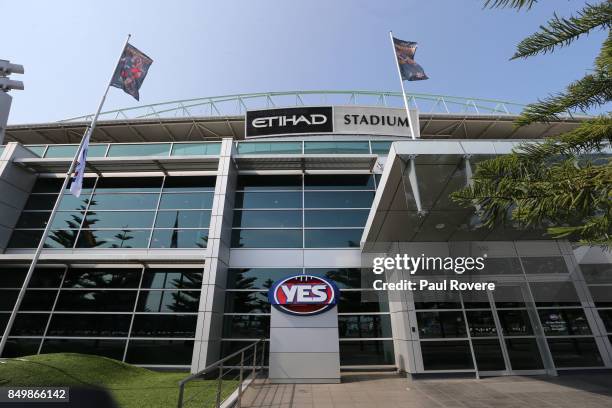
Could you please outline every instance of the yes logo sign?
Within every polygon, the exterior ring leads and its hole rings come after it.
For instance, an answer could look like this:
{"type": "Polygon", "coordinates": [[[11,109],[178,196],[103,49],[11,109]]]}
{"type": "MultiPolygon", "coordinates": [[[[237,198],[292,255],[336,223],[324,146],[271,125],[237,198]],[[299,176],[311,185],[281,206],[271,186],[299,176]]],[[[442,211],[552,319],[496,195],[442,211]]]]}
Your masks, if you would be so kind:
{"type": "Polygon", "coordinates": [[[313,315],[325,312],[335,306],[339,297],[339,292],[337,286],[331,281],[322,277],[302,274],[289,277],[275,283],[269,291],[268,296],[270,303],[279,310],[286,313],[294,315],[313,315]]]}

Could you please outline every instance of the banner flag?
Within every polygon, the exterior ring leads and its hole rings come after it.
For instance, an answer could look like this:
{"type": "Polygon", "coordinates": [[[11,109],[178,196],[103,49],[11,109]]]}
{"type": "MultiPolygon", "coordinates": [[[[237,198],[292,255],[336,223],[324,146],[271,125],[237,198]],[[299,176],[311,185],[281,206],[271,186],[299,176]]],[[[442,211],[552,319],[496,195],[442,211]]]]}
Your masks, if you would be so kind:
{"type": "Polygon", "coordinates": [[[420,65],[414,61],[414,57],[417,47],[417,43],[415,42],[401,40],[393,37],[393,45],[394,45],[397,58],[397,62],[401,73],[402,80],[412,81],[429,79],[420,65]]]}
{"type": "Polygon", "coordinates": [[[88,133],[83,142],[82,148],[77,159],[77,163],[70,187],[70,192],[76,197],[80,197],[82,189],[84,175],[86,167],[87,156],[88,152],[90,136],[91,132],[88,133]]]}
{"type": "Polygon", "coordinates": [[[132,45],[127,43],[115,71],[110,85],[122,89],[137,100],[139,100],[139,90],[148,72],[153,60],[132,45]]]}

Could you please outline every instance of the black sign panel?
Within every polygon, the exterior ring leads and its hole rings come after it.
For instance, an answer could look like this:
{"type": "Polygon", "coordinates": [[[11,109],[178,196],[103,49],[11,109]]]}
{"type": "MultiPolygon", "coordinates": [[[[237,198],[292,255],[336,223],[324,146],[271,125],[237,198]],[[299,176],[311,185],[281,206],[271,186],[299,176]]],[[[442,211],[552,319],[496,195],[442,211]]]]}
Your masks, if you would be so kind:
{"type": "Polygon", "coordinates": [[[251,111],[247,111],[246,116],[246,137],[273,135],[282,134],[313,133],[329,133],[333,132],[333,120],[332,107],[302,107],[251,111]]]}

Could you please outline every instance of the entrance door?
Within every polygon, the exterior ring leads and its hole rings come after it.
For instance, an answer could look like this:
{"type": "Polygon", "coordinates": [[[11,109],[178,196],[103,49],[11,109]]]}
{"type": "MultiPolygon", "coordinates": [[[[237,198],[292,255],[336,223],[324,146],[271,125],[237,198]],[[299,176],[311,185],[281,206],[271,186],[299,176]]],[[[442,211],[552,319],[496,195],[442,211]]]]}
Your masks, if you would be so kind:
{"type": "Polygon", "coordinates": [[[530,305],[527,286],[526,282],[514,282],[510,283],[498,283],[494,292],[487,293],[490,305],[490,310],[472,311],[466,309],[466,315],[470,329],[476,364],[481,375],[542,374],[546,372],[542,355],[542,350],[545,346],[537,336],[536,330],[538,326],[536,310],[530,305]],[[473,322],[480,322],[479,330],[482,335],[475,331],[473,322]]]}

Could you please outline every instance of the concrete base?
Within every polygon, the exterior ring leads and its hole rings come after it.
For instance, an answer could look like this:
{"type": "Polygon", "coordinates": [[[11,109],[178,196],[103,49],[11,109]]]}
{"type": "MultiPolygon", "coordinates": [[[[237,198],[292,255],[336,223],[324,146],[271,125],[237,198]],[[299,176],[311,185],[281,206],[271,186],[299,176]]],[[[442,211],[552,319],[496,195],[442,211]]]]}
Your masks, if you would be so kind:
{"type": "Polygon", "coordinates": [[[340,383],[339,345],[337,308],[315,316],[292,316],[279,311],[273,307],[271,315],[269,376],[270,383],[312,383],[340,383]]]}

